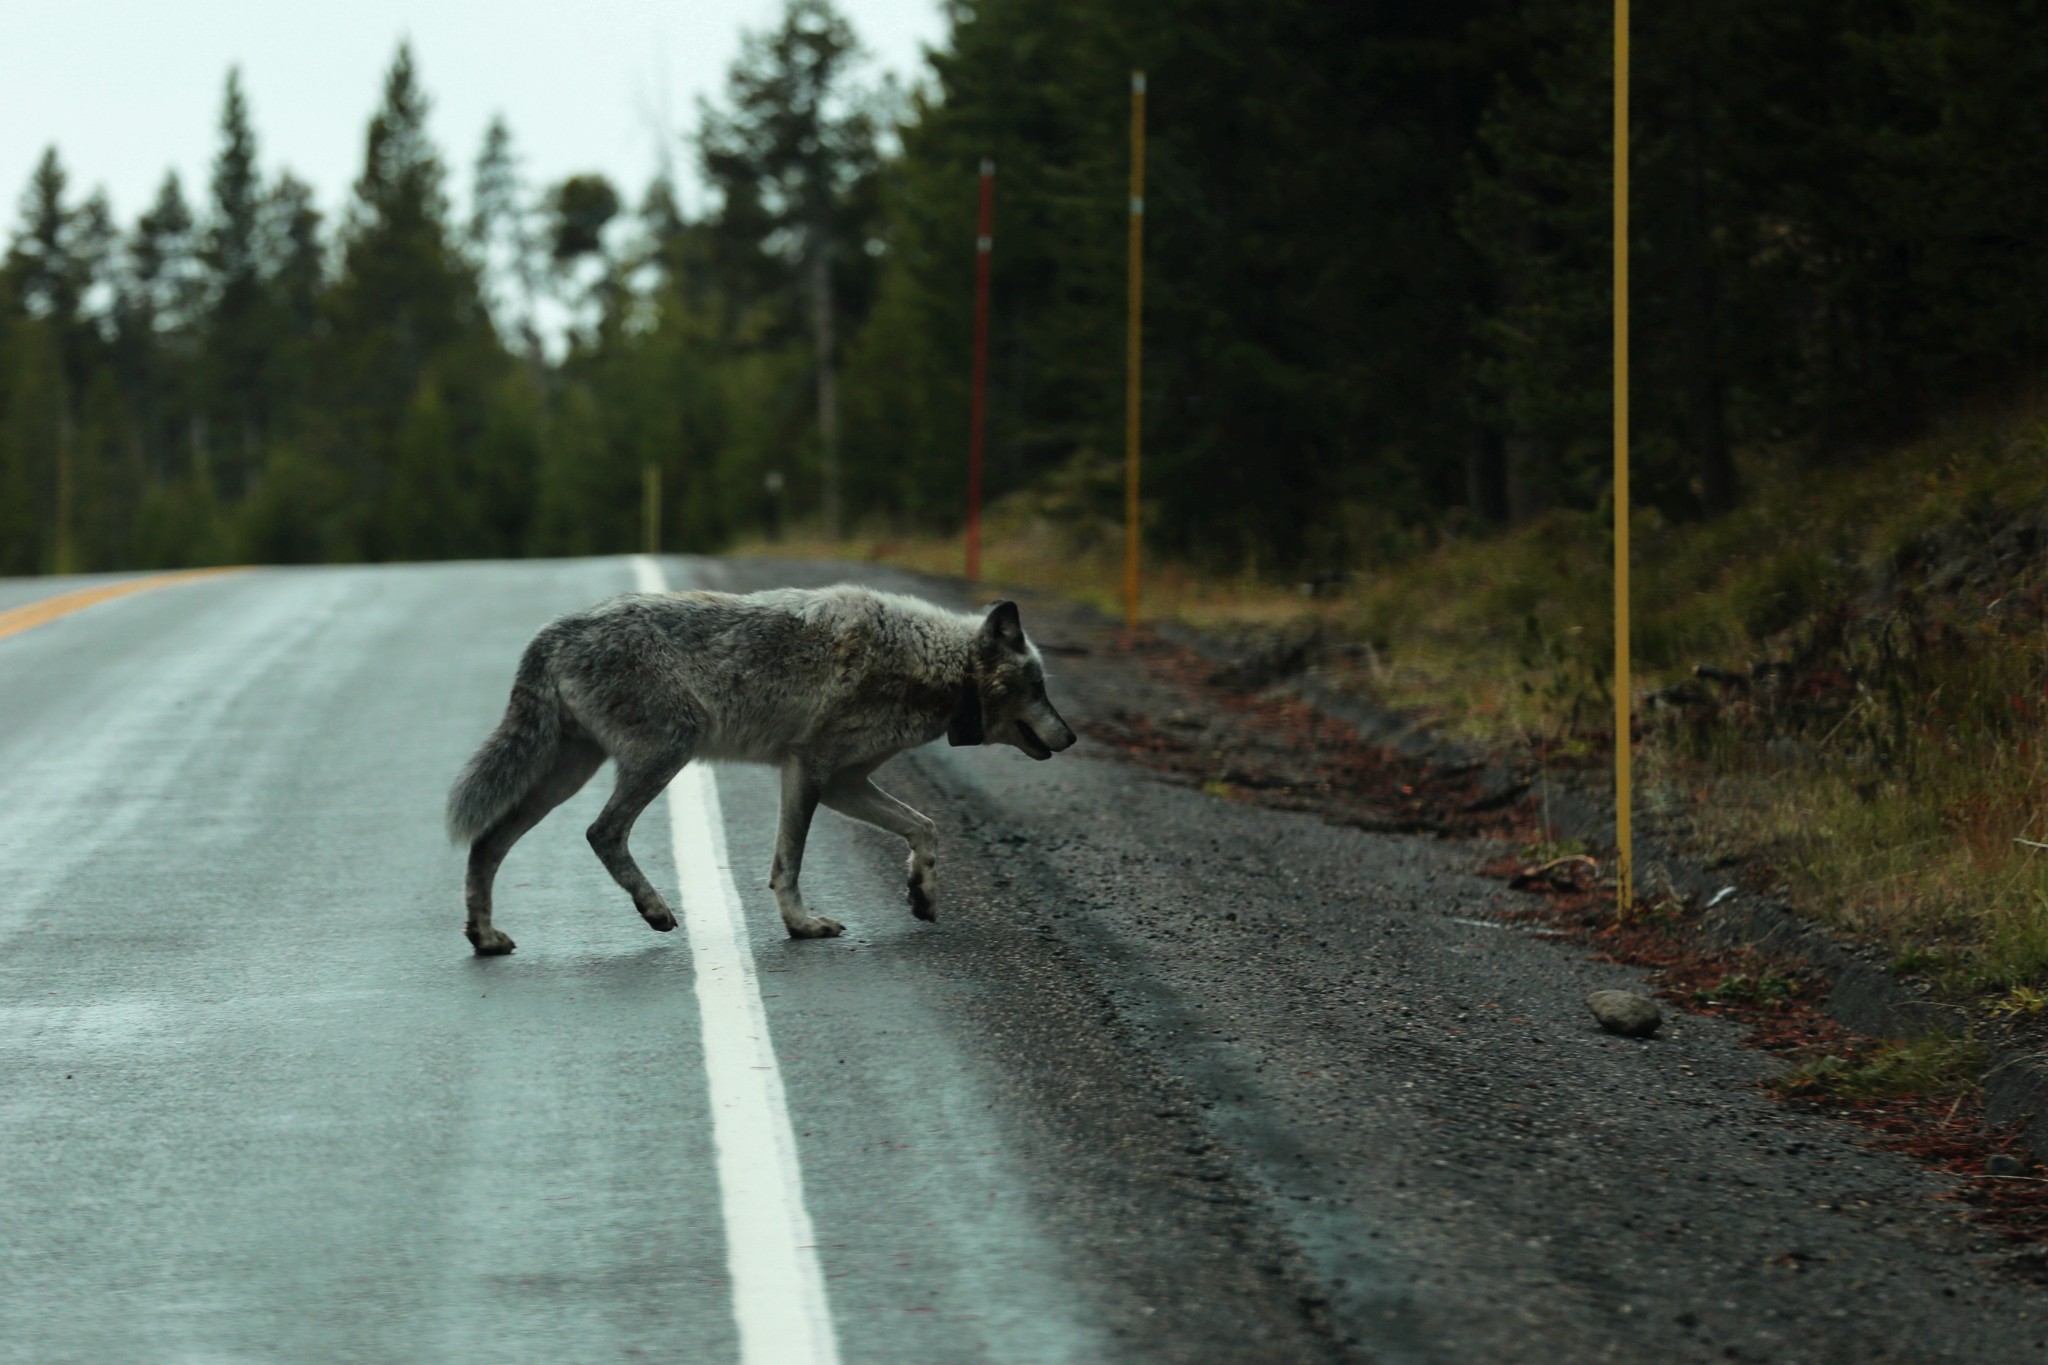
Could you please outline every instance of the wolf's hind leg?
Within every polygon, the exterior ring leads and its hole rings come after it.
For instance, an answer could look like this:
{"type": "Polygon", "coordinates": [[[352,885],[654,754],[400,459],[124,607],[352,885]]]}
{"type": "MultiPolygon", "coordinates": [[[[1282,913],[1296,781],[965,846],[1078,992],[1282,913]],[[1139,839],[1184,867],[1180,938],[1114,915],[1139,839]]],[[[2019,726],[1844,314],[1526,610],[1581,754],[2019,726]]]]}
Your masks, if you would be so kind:
{"type": "Polygon", "coordinates": [[[565,738],[560,744],[553,768],[513,810],[475,840],[470,850],[465,881],[466,936],[478,955],[500,955],[512,952],[515,941],[492,926],[492,892],[496,872],[513,845],[562,802],[579,790],[603,762],[604,753],[586,738],[565,738]]]}
{"type": "Polygon", "coordinates": [[[833,937],[843,933],[844,925],[833,919],[810,915],[798,890],[802,861],[811,821],[822,794],[819,782],[794,759],[782,766],[781,813],[770,883],[788,934],[795,938],[833,937]]]}
{"type": "Polygon", "coordinates": [[[931,819],[876,786],[867,772],[856,770],[836,775],[825,787],[821,799],[831,809],[904,838],[909,845],[907,895],[914,916],[930,922],[936,919],[936,825],[931,819]]]}
{"type": "Polygon", "coordinates": [[[637,745],[614,756],[619,768],[614,792],[586,834],[590,845],[615,881],[631,896],[637,910],[650,927],[663,933],[675,929],[677,922],[669,906],[650,883],[630,853],[627,840],[639,815],[664,789],[690,759],[692,744],[680,740],[661,747],[637,745]]]}

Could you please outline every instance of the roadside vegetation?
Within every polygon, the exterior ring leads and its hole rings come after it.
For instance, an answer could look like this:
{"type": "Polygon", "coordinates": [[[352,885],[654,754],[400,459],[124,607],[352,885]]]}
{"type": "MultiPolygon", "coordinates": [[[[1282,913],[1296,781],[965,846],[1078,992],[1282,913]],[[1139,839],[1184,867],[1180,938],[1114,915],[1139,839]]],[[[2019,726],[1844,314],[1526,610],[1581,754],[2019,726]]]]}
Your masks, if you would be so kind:
{"type": "MultiPolygon", "coordinates": [[[[1688,838],[1700,854],[1737,861],[1851,938],[1884,945],[1894,965],[2014,1020],[2048,1014],[2048,851],[2048,673],[2048,422],[2026,410],[1973,417],[1883,455],[1777,477],[1762,459],[1745,467],[1754,491],[1742,508],[1716,520],[1678,523],[1638,510],[1634,565],[1640,815],[1688,838]]],[[[1150,566],[1144,599],[1147,618],[1301,643],[1319,676],[1604,790],[1612,741],[1609,513],[1557,510],[1505,534],[1417,536],[1377,565],[1332,582],[1258,573],[1205,574],[1178,562],[1150,566]]],[[[984,559],[991,583],[1044,587],[1117,612],[1122,542],[1114,524],[1085,518],[1056,486],[1010,497],[991,512],[984,559]]],[[[836,542],[785,540],[775,550],[879,559],[936,572],[960,572],[960,539],[885,534],[836,542]]]]}
{"type": "MultiPolygon", "coordinates": [[[[1965,422],[1881,457],[1773,481],[1759,467],[1754,497],[1743,509],[1711,523],[1673,526],[1648,517],[1636,537],[1634,622],[1643,812],[1689,833],[1705,852],[1739,856],[1850,937],[1887,946],[1898,968],[2029,1014],[2048,975],[2048,853],[2044,709],[2048,709],[2048,429],[2033,413],[1965,422]]],[[[1329,618],[1374,644],[1380,694],[1497,738],[1519,739],[1547,760],[1584,766],[1587,781],[1601,782],[1611,741],[1610,539],[1602,518],[1560,514],[1480,553],[1471,543],[1445,544],[1374,577],[1329,618]]]]}

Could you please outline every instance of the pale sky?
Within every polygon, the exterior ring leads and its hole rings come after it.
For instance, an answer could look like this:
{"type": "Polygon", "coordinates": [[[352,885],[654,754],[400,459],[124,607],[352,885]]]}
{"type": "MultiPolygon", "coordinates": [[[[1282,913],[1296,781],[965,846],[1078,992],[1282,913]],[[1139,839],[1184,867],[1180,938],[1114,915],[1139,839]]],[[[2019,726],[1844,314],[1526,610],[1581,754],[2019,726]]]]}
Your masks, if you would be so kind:
{"type": "MultiPolygon", "coordinates": [[[[693,157],[676,138],[694,127],[697,96],[719,97],[743,28],[769,28],[782,13],[779,0],[95,0],[0,0],[0,221],[9,235],[19,219],[15,206],[43,149],[54,142],[71,177],[72,202],[103,186],[125,231],[150,203],[167,169],[177,168],[195,212],[207,199],[224,80],[230,65],[240,65],[266,177],[286,167],[313,187],[332,225],[361,167],[365,130],[397,43],[408,36],[432,107],[430,126],[450,173],[450,195],[466,212],[471,167],[492,114],[505,115],[530,188],[587,170],[607,174],[633,205],[653,173],[665,124],[688,212],[701,210],[693,157]]],[[[936,0],[836,0],[873,58],[864,75],[918,79],[925,47],[940,44],[946,31],[936,0]]]]}

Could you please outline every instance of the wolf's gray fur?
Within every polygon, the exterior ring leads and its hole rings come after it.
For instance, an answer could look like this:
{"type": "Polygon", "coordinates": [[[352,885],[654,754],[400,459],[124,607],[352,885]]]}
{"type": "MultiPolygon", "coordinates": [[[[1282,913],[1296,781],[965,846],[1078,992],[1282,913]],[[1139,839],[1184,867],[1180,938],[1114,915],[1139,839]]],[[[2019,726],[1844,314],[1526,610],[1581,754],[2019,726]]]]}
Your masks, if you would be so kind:
{"type": "Polygon", "coordinates": [[[804,843],[818,803],[899,835],[910,844],[908,897],[917,917],[935,919],[935,824],[874,785],[870,774],[893,755],[947,733],[954,744],[1006,743],[1042,760],[1076,740],[1045,694],[1043,660],[1025,635],[1015,603],[997,602],[982,616],[954,613],[917,599],[844,585],[818,590],[785,589],[742,596],[708,592],[621,595],[544,626],[522,655],[505,716],[461,772],[448,798],[450,837],[471,842],[466,881],[467,936],[479,955],[511,952],[514,941],[491,925],[492,884],[512,844],[588,780],[608,756],[617,763],[616,789],[587,833],[593,849],[651,927],[667,932],[676,919],[631,856],[626,840],[638,815],[691,759],[746,761],[776,765],[782,776],[781,820],[770,883],[791,937],[833,937],[843,925],[808,913],[797,888],[804,843]]]}

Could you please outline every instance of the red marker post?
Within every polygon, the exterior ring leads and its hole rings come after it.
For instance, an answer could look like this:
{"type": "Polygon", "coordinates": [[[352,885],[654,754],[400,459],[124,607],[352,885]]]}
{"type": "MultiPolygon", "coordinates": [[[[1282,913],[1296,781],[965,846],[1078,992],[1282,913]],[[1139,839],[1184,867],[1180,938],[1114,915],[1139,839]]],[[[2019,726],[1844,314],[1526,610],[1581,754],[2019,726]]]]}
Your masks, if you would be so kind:
{"type": "Polygon", "coordinates": [[[991,256],[992,252],[994,160],[983,158],[980,169],[978,229],[976,256],[976,288],[966,540],[966,576],[969,582],[979,582],[980,573],[982,476],[984,444],[991,256]]]}

